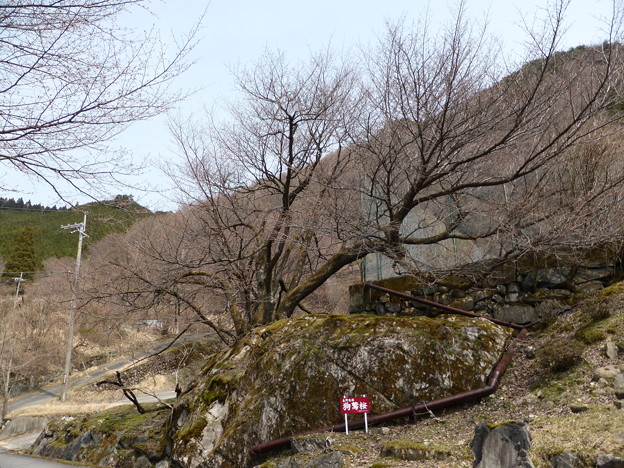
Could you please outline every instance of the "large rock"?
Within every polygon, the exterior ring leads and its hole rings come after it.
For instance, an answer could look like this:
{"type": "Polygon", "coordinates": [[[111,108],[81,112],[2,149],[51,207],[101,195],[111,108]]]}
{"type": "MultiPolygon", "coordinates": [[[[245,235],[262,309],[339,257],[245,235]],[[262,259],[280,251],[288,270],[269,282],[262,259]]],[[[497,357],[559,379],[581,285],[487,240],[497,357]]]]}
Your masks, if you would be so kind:
{"type": "Polygon", "coordinates": [[[243,467],[248,449],[258,444],[315,428],[342,422],[338,403],[341,396],[369,395],[373,413],[381,413],[483,386],[503,351],[512,331],[482,319],[448,316],[433,319],[425,317],[382,317],[367,315],[341,315],[337,316],[307,316],[278,322],[255,330],[230,350],[213,357],[203,370],[193,389],[183,395],[173,414],[169,435],[173,442],[172,457],[184,467],[243,467]]]}
{"type": "Polygon", "coordinates": [[[49,422],[48,418],[41,416],[24,416],[18,417],[9,420],[0,432],[0,437],[7,437],[30,432],[39,432],[43,430],[49,422]]]}
{"type": "Polygon", "coordinates": [[[535,321],[537,317],[536,316],[535,310],[531,305],[520,303],[515,303],[511,304],[506,304],[495,310],[494,316],[498,319],[511,323],[522,324],[526,324],[535,321]]]}
{"type": "Polygon", "coordinates": [[[78,436],[74,436],[71,442],[65,446],[60,446],[52,444],[46,444],[46,436],[44,432],[40,437],[33,445],[33,455],[62,459],[71,461],[75,461],[79,460],[83,449],[96,447],[101,443],[101,439],[99,435],[92,431],[86,431],[78,436]]]}
{"type": "Polygon", "coordinates": [[[565,288],[570,274],[570,269],[566,267],[559,267],[557,268],[546,268],[532,271],[527,274],[522,283],[522,289],[526,291],[529,290],[533,290],[535,287],[540,288],[556,289],[557,288],[565,288]]]}
{"type": "Polygon", "coordinates": [[[596,468],[624,468],[624,459],[622,458],[616,457],[611,454],[605,454],[607,455],[602,455],[597,458],[596,463],[596,468]]]}
{"type": "Polygon", "coordinates": [[[520,422],[510,422],[496,426],[492,426],[482,423],[475,430],[475,435],[471,444],[471,448],[475,457],[474,468],[535,468],[527,454],[531,444],[531,438],[526,423],[520,422]]]}
{"type": "Polygon", "coordinates": [[[88,413],[74,417],[63,417],[51,420],[47,427],[33,444],[31,450],[34,455],[73,461],[81,465],[98,466],[135,467],[181,468],[167,459],[167,446],[163,436],[166,424],[171,415],[170,410],[164,408],[139,415],[131,404],[109,410],[100,414],[88,413]]]}
{"type": "Polygon", "coordinates": [[[574,283],[579,284],[593,282],[597,280],[606,280],[614,276],[614,268],[610,266],[602,266],[604,267],[592,268],[579,268],[576,272],[574,276],[574,283]]]}

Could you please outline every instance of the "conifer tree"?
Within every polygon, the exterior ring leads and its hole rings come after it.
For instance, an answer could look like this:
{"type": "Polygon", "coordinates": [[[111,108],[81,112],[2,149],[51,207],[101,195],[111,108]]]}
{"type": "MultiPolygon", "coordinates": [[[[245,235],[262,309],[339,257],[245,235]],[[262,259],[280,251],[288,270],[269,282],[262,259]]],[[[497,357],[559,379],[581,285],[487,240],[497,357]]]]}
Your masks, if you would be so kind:
{"type": "Polygon", "coordinates": [[[26,225],[17,239],[12,252],[5,264],[5,268],[2,274],[3,278],[10,278],[18,276],[23,271],[23,278],[32,278],[33,274],[38,268],[35,252],[35,248],[32,228],[26,225]]]}

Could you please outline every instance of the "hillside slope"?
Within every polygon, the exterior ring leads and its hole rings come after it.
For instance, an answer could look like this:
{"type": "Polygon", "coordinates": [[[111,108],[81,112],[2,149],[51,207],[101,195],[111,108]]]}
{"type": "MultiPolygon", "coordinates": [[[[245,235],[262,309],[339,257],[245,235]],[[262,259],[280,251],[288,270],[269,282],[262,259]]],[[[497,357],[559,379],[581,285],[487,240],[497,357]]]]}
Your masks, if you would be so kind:
{"type": "Polygon", "coordinates": [[[529,453],[535,467],[569,466],[582,467],[602,466],[597,460],[606,460],[608,455],[624,460],[624,359],[624,284],[618,283],[581,302],[578,306],[558,316],[554,322],[543,328],[531,331],[502,380],[502,386],[497,392],[483,400],[421,415],[414,424],[398,421],[385,427],[374,427],[368,435],[360,431],[349,434],[329,433],[314,435],[296,445],[303,452],[288,451],[268,459],[262,468],[277,468],[291,466],[304,466],[332,451],[341,451],[347,467],[391,467],[448,468],[473,467],[474,457],[469,447],[479,423],[496,425],[511,421],[527,422],[533,445],[529,453]],[[576,460],[576,465],[553,465],[553,457],[566,453],[576,460]],[[401,454],[418,454],[412,459],[402,459],[401,454]]]}
{"type": "Polygon", "coordinates": [[[42,262],[52,257],[76,256],[77,235],[66,229],[61,229],[61,226],[79,223],[83,221],[83,212],[88,212],[87,225],[87,233],[89,237],[85,239],[84,248],[87,252],[90,246],[110,233],[126,231],[135,221],[154,214],[151,211],[128,198],[122,196],[108,202],[94,203],[79,206],[74,210],[67,210],[45,211],[20,209],[0,208],[0,256],[5,259],[9,256],[14,246],[15,241],[22,229],[26,226],[31,226],[33,231],[37,261],[42,262]]]}
{"type": "MultiPolygon", "coordinates": [[[[474,458],[469,448],[477,425],[484,422],[495,425],[514,420],[526,422],[533,440],[529,454],[535,467],[552,467],[552,456],[568,452],[578,460],[577,467],[594,467],[599,458],[608,455],[624,458],[624,413],[622,409],[624,393],[624,283],[619,283],[593,295],[558,317],[546,327],[532,330],[503,378],[501,388],[493,395],[484,399],[418,416],[414,422],[401,418],[382,427],[372,427],[368,435],[358,430],[347,435],[335,432],[312,435],[294,445],[299,453],[291,450],[265,454],[254,462],[268,468],[322,466],[311,464],[323,457],[333,456],[344,461],[336,466],[381,468],[386,467],[472,467],[474,458]],[[420,454],[414,459],[403,459],[401,453],[420,454]],[[605,370],[609,365],[613,371],[609,376],[605,370]]],[[[68,426],[60,421],[54,425],[57,444],[69,430],[71,440],[82,440],[81,434],[96,433],[104,439],[124,429],[125,456],[158,462],[163,445],[143,435],[152,434],[157,438],[162,437],[163,419],[172,414],[170,409],[164,407],[156,411],[132,418],[139,429],[135,435],[124,421],[112,422],[117,416],[106,412],[81,416],[68,426]],[[98,433],[106,425],[106,431],[98,433]]],[[[205,420],[200,424],[191,425],[179,438],[192,438],[201,434],[205,420]]],[[[84,449],[90,451],[104,449],[98,445],[84,449]]],[[[307,352],[309,360],[322,354],[307,352]]],[[[186,413],[187,423],[192,415],[186,413]]],[[[211,397],[209,391],[202,397],[211,397]]]]}

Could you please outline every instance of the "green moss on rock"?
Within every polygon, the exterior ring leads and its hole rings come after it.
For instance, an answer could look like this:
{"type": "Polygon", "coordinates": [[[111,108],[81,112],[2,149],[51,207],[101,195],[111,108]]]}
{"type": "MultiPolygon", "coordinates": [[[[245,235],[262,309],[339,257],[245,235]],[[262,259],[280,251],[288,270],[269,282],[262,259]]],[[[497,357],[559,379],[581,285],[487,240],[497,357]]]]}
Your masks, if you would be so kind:
{"type": "Polygon", "coordinates": [[[308,316],[281,321],[256,329],[227,352],[223,352],[204,369],[194,389],[185,396],[181,404],[193,413],[183,417],[177,410],[177,427],[187,435],[197,433],[184,442],[176,441],[172,453],[179,459],[202,459],[205,467],[221,466],[225,463],[243,463],[245,454],[252,446],[272,439],[343,421],[338,406],[340,396],[369,395],[374,414],[385,412],[482,386],[504,350],[512,331],[485,320],[451,316],[437,318],[419,317],[383,317],[368,315],[308,316]],[[198,418],[204,418],[209,422],[199,431],[192,430],[198,418]]]}
{"type": "Polygon", "coordinates": [[[52,435],[41,440],[33,452],[38,455],[97,465],[103,464],[118,466],[140,466],[135,463],[140,457],[157,460],[164,457],[162,442],[165,435],[165,424],[170,414],[167,408],[158,408],[154,405],[145,405],[148,410],[146,414],[138,414],[133,406],[120,407],[94,414],[89,414],[79,417],[58,419],[49,424],[47,433],[52,435]]]}
{"type": "Polygon", "coordinates": [[[390,457],[402,460],[443,460],[451,456],[452,448],[436,444],[427,444],[410,440],[402,439],[385,442],[382,446],[380,455],[383,457],[390,457]]]}

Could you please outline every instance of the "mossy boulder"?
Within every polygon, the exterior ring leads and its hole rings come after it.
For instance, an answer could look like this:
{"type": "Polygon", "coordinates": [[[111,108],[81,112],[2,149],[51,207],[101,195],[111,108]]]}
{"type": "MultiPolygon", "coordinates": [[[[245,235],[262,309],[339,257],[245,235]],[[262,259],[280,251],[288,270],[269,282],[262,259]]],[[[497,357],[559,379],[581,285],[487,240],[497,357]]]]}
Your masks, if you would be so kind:
{"type": "Polygon", "coordinates": [[[133,406],[129,405],[101,412],[72,417],[62,417],[51,421],[32,446],[32,454],[39,456],[56,458],[88,465],[127,467],[152,466],[165,459],[164,446],[166,423],[170,415],[169,409],[152,404],[146,404],[147,413],[139,415],[133,406]]]}
{"type": "Polygon", "coordinates": [[[443,316],[435,319],[424,317],[382,317],[366,315],[323,315],[284,320],[255,330],[232,348],[212,358],[194,384],[182,397],[174,412],[169,433],[172,443],[172,457],[184,467],[243,467],[249,449],[260,443],[323,426],[340,423],[339,400],[343,395],[353,396],[365,394],[369,396],[373,413],[381,413],[461,392],[482,386],[504,350],[512,331],[485,320],[453,316],[443,316]]]}

